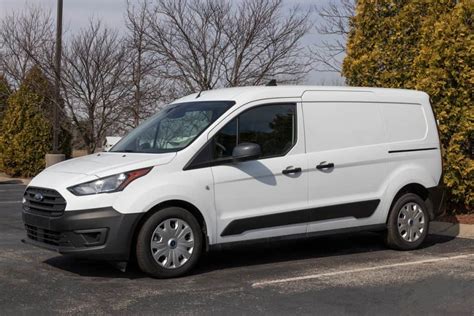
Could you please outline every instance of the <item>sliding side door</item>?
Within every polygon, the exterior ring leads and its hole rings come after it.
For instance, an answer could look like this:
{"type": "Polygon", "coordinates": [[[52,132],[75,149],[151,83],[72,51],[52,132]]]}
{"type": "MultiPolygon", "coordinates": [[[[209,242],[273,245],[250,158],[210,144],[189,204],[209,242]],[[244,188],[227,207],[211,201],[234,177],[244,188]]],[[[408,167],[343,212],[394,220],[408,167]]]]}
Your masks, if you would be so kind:
{"type": "Polygon", "coordinates": [[[384,183],[387,173],[387,148],[384,143],[385,133],[379,106],[376,102],[350,101],[336,101],[341,92],[334,91],[335,96],[329,96],[330,101],[314,101],[317,97],[305,94],[303,109],[305,121],[306,148],[308,161],[308,201],[310,209],[308,231],[312,232],[379,224],[374,222],[376,217],[372,217],[380,206],[384,183]]]}

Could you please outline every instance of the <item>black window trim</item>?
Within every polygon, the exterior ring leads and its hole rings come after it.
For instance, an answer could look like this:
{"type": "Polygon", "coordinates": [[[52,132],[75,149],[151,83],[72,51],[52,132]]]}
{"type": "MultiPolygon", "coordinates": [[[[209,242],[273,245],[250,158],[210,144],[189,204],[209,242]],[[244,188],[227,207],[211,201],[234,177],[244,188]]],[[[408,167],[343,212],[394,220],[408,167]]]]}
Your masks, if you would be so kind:
{"type": "MultiPolygon", "coordinates": [[[[288,148],[286,152],[278,155],[268,156],[263,158],[255,159],[256,160],[261,160],[282,157],[286,156],[296,145],[298,141],[298,118],[297,114],[298,110],[298,102],[274,102],[270,103],[259,104],[249,108],[239,113],[230,120],[223,126],[210,138],[206,142],[192,157],[184,167],[182,171],[204,168],[233,163],[232,157],[228,158],[217,159],[213,159],[209,161],[201,163],[195,163],[195,159],[200,155],[202,151],[207,149],[213,141],[216,134],[220,132],[222,128],[223,128],[234,119],[245,113],[249,111],[260,107],[280,105],[292,105],[295,107],[293,129],[293,133],[292,137],[294,141],[291,147],[288,148]]],[[[236,137],[238,140],[239,124],[239,120],[237,119],[237,133],[236,137]]]]}

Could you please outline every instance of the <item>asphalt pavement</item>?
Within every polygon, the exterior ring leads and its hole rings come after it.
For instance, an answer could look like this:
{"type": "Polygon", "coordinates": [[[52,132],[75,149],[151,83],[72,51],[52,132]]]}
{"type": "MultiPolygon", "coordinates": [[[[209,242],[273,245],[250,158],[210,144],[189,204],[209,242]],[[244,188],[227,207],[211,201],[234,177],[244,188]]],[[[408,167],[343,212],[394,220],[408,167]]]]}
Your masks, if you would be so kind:
{"type": "Polygon", "coordinates": [[[356,314],[379,315],[419,314],[440,315],[474,315],[474,239],[430,235],[423,248],[415,251],[403,252],[386,249],[379,234],[363,233],[289,241],[233,248],[212,252],[206,255],[192,275],[176,279],[160,280],[148,277],[132,265],[123,273],[114,264],[69,258],[21,243],[25,235],[21,219],[21,202],[24,186],[17,184],[0,184],[0,315],[23,314],[124,314],[241,314],[250,315],[261,314],[284,315],[317,314],[356,314]]]}

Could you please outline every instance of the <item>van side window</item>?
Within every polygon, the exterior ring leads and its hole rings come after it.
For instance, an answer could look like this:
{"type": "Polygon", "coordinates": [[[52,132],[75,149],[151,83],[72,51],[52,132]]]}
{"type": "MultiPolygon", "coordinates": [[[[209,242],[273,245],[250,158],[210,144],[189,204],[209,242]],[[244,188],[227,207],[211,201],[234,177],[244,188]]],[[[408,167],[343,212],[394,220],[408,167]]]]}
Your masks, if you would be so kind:
{"type": "Polygon", "coordinates": [[[214,140],[214,159],[223,159],[231,157],[233,149],[237,144],[248,142],[259,144],[261,146],[262,154],[261,158],[265,158],[283,155],[287,153],[293,146],[296,142],[296,104],[271,104],[256,107],[244,112],[230,122],[215,135],[214,140]]]}

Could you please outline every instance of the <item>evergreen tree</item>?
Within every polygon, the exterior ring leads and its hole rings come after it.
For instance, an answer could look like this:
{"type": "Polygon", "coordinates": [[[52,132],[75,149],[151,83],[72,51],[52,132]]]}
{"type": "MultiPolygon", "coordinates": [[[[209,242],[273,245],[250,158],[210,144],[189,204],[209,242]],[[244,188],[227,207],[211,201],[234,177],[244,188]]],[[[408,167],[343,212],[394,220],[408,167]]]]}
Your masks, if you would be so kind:
{"type": "Polygon", "coordinates": [[[7,101],[11,93],[11,90],[9,85],[6,79],[3,75],[0,74],[0,122],[1,122],[5,112],[7,108],[7,101]]]}
{"type": "Polygon", "coordinates": [[[51,150],[52,130],[51,123],[46,119],[44,109],[50,107],[48,98],[45,97],[44,90],[39,90],[47,86],[47,80],[38,68],[35,67],[30,70],[25,79],[18,90],[9,97],[8,102],[8,107],[3,119],[0,129],[0,165],[3,171],[12,176],[22,176],[29,177],[35,175],[44,168],[45,161],[44,160],[45,154],[51,150]]]}
{"type": "Polygon", "coordinates": [[[421,31],[424,27],[424,23],[451,11],[458,1],[454,0],[429,1],[423,0],[382,0],[378,1],[368,0],[357,1],[356,14],[352,21],[352,26],[347,45],[347,55],[343,64],[343,73],[349,85],[358,86],[389,87],[393,88],[404,87],[414,78],[413,62],[420,52],[421,39],[423,35],[421,31]]]}
{"type": "Polygon", "coordinates": [[[419,54],[414,62],[415,74],[409,86],[426,92],[430,94],[439,124],[441,139],[445,152],[445,183],[451,193],[451,201],[462,209],[463,205],[467,208],[473,210],[474,206],[474,162],[472,155],[474,136],[474,102],[473,98],[474,80],[474,29],[473,25],[474,9],[474,1],[459,1],[452,10],[440,16],[431,15],[424,25],[421,31],[422,36],[419,54]]]}
{"type": "Polygon", "coordinates": [[[474,0],[441,0],[437,1],[415,0],[358,0],[356,14],[352,21],[352,28],[347,45],[347,56],[344,61],[343,72],[349,85],[416,89],[425,91],[431,96],[435,113],[438,118],[445,163],[445,183],[449,189],[450,199],[453,206],[458,206],[462,209],[472,210],[474,206],[473,172],[474,168],[471,153],[473,134],[473,114],[472,95],[474,80],[473,62],[474,46],[473,14],[474,0]]]}

